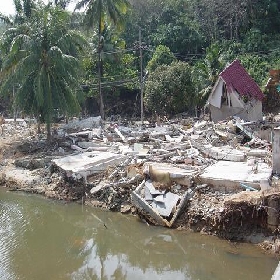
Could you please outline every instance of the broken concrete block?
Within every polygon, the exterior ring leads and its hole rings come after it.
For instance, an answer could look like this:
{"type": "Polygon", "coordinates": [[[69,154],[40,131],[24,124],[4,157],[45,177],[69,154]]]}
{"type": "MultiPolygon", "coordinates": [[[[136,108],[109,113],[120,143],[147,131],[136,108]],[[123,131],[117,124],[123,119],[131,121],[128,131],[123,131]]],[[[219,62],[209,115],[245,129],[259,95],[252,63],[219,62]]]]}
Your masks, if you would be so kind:
{"type": "Polygon", "coordinates": [[[153,195],[160,195],[165,193],[165,191],[159,190],[155,188],[151,180],[147,180],[145,183],[145,187],[148,189],[152,196],[153,195]]]}
{"type": "Polygon", "coordinates": [[[103,144],[103,145],[97,142],[89,141],[91,142],[78,142],[77,145],[82,148],[85,149],[87,149],[89,151],[108,151],[110,148],[110,146],[106,145],[103,144]]]}
{"type": "Polygon", "coordinates": [[[145,188],[145,200],[148,201],[153,201],[153,197],[148,187],[146,185],[145,188]]]}
{"type": "Polygon", "coordinates": [[[70,133],[69,136],[76,137],[80,136],[84,136],[90,138],[89,135],[93,133],[92,132],[91,130],[85,130],[87,131],[83,131],[72,133],[70,133]]]}
{"type": "Polygon", "coordinates": [[[267,150],[263,149],[252,149],[247,152],[247,156],[263,157],[265,157],[269,155],[269,152],[267,150]]]}
{"type": "MultiPolygon", "coordinates": [[[[169,192],[165,196],[164,202],[167,203],[157,202],[159,203],[152,202],[155,208],[146,201],[145,197],[142,197],[141,194],[142,190],[147,187],[144,180],[136,189],[136,190],[132,192],[131,197],[132,202],[134,206],[140,210],[145,215],[152,217],[156,224],[164,226],[171,227],[186,205],[186,204],[193,195],[195,191],[188,189],[181,197],[173,193],[169,192]],[[162,217],[170,217],[173,211],[174,211],[173,215],[170,221],[162,217]],[[178,206],[177,204],[180,199],[178,206]]],[[[148,201],[151,201],[151,195],[148,199],[148,201]]]]}
{"type": "Polygon", "coordinates": [[[170,192],[167,192],[167,193],[161,196],[159,201],[155,199],[154,200],[152,203],[152,207],[157,211],[158,211],[161,216],[169,217],[173,209],[174,212],[177,203],[180,198],[179,196],[170,192]]]}
{"type": "Polygon", "coordinates": [[[93,174],[98,173],[105,170],[110,166],[118,164],[124,160],[124,156],[108,152],[86,152],[75,155],[72,155],[52,160],[54,163],[63,170],[71,174],[81,174],[86,177],[93,174]]]}
{"type": "Polygon", "coordinates": [[[215,133],[220,137],[222,138],[220,139],[227,140],[228,138],[228,133],[218,130],[215,130],[215,133]]]}
{"type": "Polygon", "coordinates": [[[269,179],[272,172],[272,168],[268,164],[261,162],[258,163],[258,172],[256,173],[252,170],[252,166],[248,165],[247,162],[238,162],[224,161],[220,161],[206,168],[203,173],[199,175],[199,179],[202,184],[206,184],[210,185],[215,189],[219,190],[234,191],[241,191],[240,184],[241,182],[253,188],[260,189],[260,181],[269,179]]]}
{"type": "Polygon", "coordinates": [[[124,143],[126,141],[125,137],[123,135],[116,126],[114,129],[114,130],[117,134],[122,140],[124,143]]]}
{"type": "Polygon", "coordinates": [[[76,130],[80,131],[84,129],[86,129],[99,128],[102,124],[102,120],[100,116],[96,117],[92,117],[85,119],[80,120],[78,119],[73,120],[69,121],[69,123],[62,126],[62,128],[68,131],[71,130],[76,130]]]}
{"type": "Polygon", "coordinates": [[[206,155],[207,156],[217,160],[239,161],[245,161],[245,154],[244,152],[233,148],[228,146],[219,147],[215,147],[211,145],[205,145],[204,147],[204,151],[206,155]]]}
{"type": "Polygon", "coordinates": [[[103,188],[108,185],[108,182],[102,181],[90,190],[90,193],[93,194],[97,192],[103,188]]]}
{"type": "Polygon", "coordinates": [[[153,201],[156,203],[160,203],[158,202],[163,203],[165,202],[164,199],[164,194],[160,194],[162,195],[156,195],[153,199],[153,201]]]}
{"type": "Polygon", "coordinates": [[[169,135],[165,135],[166,140],[170,142],[179,143],[181,142],[184,136],[184,135],[181,134],[179,137],[172,137],[169,135]]]}

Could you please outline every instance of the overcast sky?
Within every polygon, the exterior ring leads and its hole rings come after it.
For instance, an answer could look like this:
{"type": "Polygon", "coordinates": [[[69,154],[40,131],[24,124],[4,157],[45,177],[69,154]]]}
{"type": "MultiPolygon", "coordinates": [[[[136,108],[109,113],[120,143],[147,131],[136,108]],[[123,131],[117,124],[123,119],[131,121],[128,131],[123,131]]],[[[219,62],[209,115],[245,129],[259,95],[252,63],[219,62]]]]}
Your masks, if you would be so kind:
{"type": "MultiPolygon", "coordinates": [[[[0,0],[0,12],[5,15],[10,15],[14,14],[15,10],[13,2],[13,0],[0,0]]],[[[75,5],[75,3],[71,3],[68,8],[71,12],[72,11],[75,5]]],[[[49,1],[47,0],[42,0],[46,3],[49,1]]],[[[72,0],[72,2],[77,2],[76,0],[72,0]]]]}
{"type": "Polygon", "coordinates": [[[0,8],[0,12],[3,14],[8,15],[13,14],[15,9],[14,8],[13,0],[1,0],[0,8]]]}

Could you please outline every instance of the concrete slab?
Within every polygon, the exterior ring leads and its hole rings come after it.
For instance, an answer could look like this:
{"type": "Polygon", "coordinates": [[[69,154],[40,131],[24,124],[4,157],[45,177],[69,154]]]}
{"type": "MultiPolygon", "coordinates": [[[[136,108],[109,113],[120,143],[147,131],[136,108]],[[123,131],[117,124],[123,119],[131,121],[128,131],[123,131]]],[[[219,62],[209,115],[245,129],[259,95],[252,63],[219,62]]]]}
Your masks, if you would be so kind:
{"type": "Polygon", "coordinates": [[[86,129],[98,128],[101,126],[102,122],[102,120],[100,116],[96,117],[92,117],[85,119],[80,120],[78,119],[74,119],[68,122],[70,123],[66,124],[63,126],[61,127],[65,130],[76,130],[80,131],[86,129]]]}
{"type": "MultiPolygon", "coordinates": [[[[131,193],[131,200],[133,205],[137,208],[141,210],[144,215],[146,214],[148,217],[152,217],[156,224],[164,226],[171,227],[177,218],[181,213],[185,207],[191,197],[194,195],[195,191],[188,189],[182,196],[178,196],[170,192],[168,196],[167,206],[160,202],[156,205],[153,201],[151,205],[146,199],[146,190],[149,190],[145,185],[145,180],[136,188],[136,190],[131,193]],[[165,217],[170,215],[173,209],[175,210],[170,221],[164,218],[165,217]],[[144,187],[144,196],[141,195],[144,187]],[[159,209],[161,203],[163,208],[159,209]],[[178,201],[178,199],[180,204],[176,205],[178,201]]],[[[152,195],[149,200],[151,201],[153,198],[151,199],[152,195]]]]}
{"type": "Polygon", "coordinates": [[[77,145],[82,148],[85,149],[89,149],[91,151],[95,150],[96,151],[108,151],[111,147],[107,145],[103,144],[100,142],[95,142],[91,141],[85,142],[85,141],[83,142],[78,142],[77,145]]]}
{"type": "Polygon", "coordinates": [[[260,184],[261,180],[268,180],[272,172],[272,168],[267,164],[263,162],[257,162],[257,168],[253,167],[246,162],[220,161],[215,164],[206,168],[202,174],[199,177],[201,184],[205,184],[212,185],[214,189],[229,191],[241,191],[240,183],[244,184],[257,189],[260,189],[260,184]]]}
{"type": "Polygon", "coordinates": [[[123,155],[106,152],[86,152],[75,155],[72,155],[61,158],[55,159],[53,161],[56,165],[67,172],[71,174],[79,174],[85,177],[106,170],[110,166],[116,165],[123,161],[125,158],[123,155]]]}
{"type": "Polygon", "coordinates": [[[145,188],[145,200],[148,201],[152,201],[153,199],[152,194],[151,194],[149,189],[146,185],[145,188]]]}
{"type": "Polygon", "coordinates": [[[154,188],[156,187],[153,186],[153,184],[151,180],[147,180],[145,183],[145,187],[147,187],[151,195],[163,195],[165,192],[166,191],[162,191],[154,188]]]}
{"type": "Polygon", "coordinates": [[[262,149],[252,149],[247,152],[247,156],[262,157],[264,157],[269,156],[270,152],[268,150],[262,149]]]}
{"type": "Polygon", "coordinates": [[[279,280],[280,278],[280,262],[279,262],[277,267],[271,279],[272,280],[279,280]]]}
{"type": "Polygon", "coordinates": [[[233,148],[229,146],[217,147],[215,147],[211,145],[205,145],[204,147],[204,151],[206,155],[207,156],[213,158],[217,160],[239,161],[245,161],[245,154],[244,152],[233,148]]]}
{"type": "Polygon", "coordinates": [[[173,209],[175,209],[177,203],[180,198],[178,195],[170,192],[169,192],[161,196],[159,201],[155,197],[152,205],[153,209],[159,213],[159,215],[167,217],[169,217],[173,209]]]}

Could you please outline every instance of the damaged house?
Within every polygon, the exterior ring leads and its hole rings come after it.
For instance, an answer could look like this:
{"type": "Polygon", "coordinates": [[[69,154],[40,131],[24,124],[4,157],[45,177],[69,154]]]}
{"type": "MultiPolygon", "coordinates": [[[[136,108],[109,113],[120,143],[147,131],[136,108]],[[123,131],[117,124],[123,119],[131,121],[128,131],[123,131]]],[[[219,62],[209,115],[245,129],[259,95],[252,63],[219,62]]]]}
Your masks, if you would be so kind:
{"type": "Polygon", "coordinates": [[[210,109],[211,117],[214,122],[224,120],[229,117],[235,116],[247,121],[255,121],[262,120],[262,102],[264,95],[257,84],[247,72],[240,62],[239,60],[235,60],[220,73],[218,78],[207,101],[207,105],[210,109]]]}

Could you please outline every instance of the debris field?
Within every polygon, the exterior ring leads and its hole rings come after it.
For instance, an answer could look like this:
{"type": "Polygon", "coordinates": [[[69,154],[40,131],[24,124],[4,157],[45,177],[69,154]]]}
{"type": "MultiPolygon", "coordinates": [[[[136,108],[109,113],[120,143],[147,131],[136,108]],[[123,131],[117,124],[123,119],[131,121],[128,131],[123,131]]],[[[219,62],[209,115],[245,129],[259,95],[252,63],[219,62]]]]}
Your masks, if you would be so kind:
{"type": "Polygon", "coordinates": [[[278,124],[276,118],[261,122],[244,122],[236,117],[216,123],[210,121],[182,117],[161,122],[146,122],[120,120],[113,122],[103,122],[99,116],[80,120],[76,119],[66,124],[56,124],[53,133],[53,141],[47,144],[42,134],[37,134],[35,127],[31,120],[5,121],[0,143],[2,159],[0,177],[2,185],[11,190],[20,190],[44,195],[50,198],[68,201],[76,201],[95,207],[137,215],[148,224],[158,225],[181,229],[186,229],[219,236],[226,239],[247,241],[259,243],[267,250],[276,254],[280,252],[279,229],[278,230],[280,202],[278,175],[272,173],[272,131],[278,124]]]}

